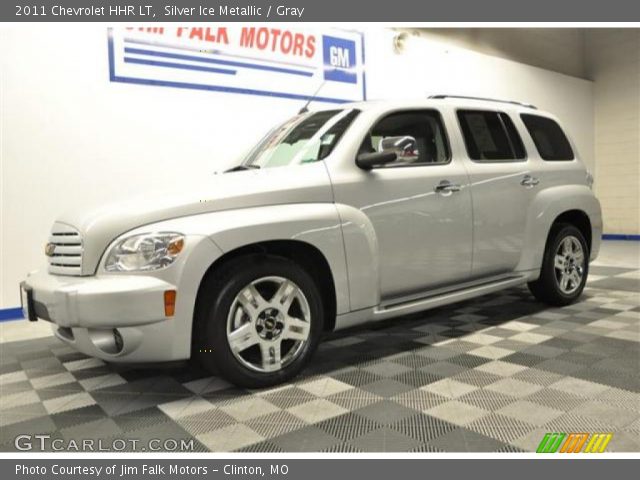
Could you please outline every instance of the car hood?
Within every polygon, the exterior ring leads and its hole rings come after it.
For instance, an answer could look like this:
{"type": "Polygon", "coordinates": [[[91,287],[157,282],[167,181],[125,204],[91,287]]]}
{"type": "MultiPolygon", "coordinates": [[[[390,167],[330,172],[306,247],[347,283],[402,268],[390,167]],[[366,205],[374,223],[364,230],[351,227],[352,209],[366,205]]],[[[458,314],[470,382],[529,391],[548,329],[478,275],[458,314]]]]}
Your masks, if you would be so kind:
{"type": "Polygon", "coordinates": [[[78,229],[83,239],[83,275],[93,274],[104,251],[115,238],[133,229],[164,220],[219,211],[270,205],[334,201],[326,167],[321,163],[310,165],[252,170],[216,174],[196,185],[188,185],[189,191],[170,191],[146,195],[93,208],[84,207],[69,212],[59,217],[57,221],[78,229]]]}

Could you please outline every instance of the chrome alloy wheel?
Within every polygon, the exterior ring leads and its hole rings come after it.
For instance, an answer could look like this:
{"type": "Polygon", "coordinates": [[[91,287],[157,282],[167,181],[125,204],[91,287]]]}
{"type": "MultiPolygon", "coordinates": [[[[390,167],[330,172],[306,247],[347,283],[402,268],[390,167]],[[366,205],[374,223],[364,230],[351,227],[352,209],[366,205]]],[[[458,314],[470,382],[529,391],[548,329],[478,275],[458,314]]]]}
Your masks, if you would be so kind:
{"type": "Polygon", "coordinates": [[[309,340],[311,321],[309,304],[302,290],[292,281],[278,276],[270,276],[257,279],[242,288],[233,301],[227,319],[227,340],[232,353],[241,364],[252,370],[265,373],[281,370],[298,358],[309,340]]]}
{"type": "Polygon", "coordinates": [[[580,286],[582,282],[585,270],[585,257],[581,242],[576,237],[571,235],[564,238],[558,247],[554,259],[554,268],[557,282],[561,292],[566,295],[574,293],[580,286]]]}

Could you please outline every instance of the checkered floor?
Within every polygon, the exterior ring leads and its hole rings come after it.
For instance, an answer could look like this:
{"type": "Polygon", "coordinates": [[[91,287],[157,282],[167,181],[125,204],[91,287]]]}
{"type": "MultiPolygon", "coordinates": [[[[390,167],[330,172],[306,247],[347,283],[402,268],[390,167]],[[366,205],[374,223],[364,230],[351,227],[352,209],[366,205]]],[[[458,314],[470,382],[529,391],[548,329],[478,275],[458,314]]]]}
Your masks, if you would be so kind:
{"type": "Polygon", "coordinates": [[[535,450],[545,432],[614,432],[608,451],[640,451],[640,270],[612,267],[592,267],[592,276],[581,302],[564,308],[548,308],[534,301],[525,288],[514,289],[452,306],[332,336],[322,343],[310,368],[292,384],[264,391],[244,391],[187,366],[140,368],[114,366],[83,356],[51,337],[1,344],[0,451],[14,450],[14,438],[20,434],[46,434],[66,440],[132,438],[144,442],[150,439],[193,439],[196,451],[290,452],[295,451],[351,452],[370,451],[479,451],[512,452],[535,450]]]}

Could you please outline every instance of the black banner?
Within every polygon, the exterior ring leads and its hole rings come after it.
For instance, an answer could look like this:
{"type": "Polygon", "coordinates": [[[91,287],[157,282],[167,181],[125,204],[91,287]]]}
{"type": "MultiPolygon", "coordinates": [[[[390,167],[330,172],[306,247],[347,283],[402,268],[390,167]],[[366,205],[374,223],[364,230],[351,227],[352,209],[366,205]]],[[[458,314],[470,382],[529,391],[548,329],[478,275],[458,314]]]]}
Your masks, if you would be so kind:
{"type": "Polygon", "coordinates": [[[637,460],[579,459],[575,458],[565,460],[535,459],[385,459],[298,459],[276,458],[269,460],[251,460],[240,458],[201,460],[169,460],[160,458],[107,460],[103,459],[86,459],[80,460],[54,459],[26,460],[0,459],[0,476],[6,480],[31,479],[40,478],[47,479],[84,480],[88,479],[105,480],[178,479],[252,478],[304,480],[347,479],[387,480],[391,478],[452,478],[456,479],[475,478],[479,475],[497,479],[539,480],[545,478],[577,478],[581,480],[600,479],[612,476],[623,478],[635,476],[639,465],[637,460]]]}

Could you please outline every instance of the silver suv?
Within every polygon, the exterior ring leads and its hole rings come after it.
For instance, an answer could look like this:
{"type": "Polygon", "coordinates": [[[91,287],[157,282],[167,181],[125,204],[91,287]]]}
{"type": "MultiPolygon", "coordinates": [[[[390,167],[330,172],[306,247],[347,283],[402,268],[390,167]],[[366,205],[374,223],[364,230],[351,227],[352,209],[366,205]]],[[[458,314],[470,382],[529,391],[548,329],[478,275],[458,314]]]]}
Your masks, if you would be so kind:
{"type": "Polygon", "coordinates": [[[54,224],[46,249],[48,269],[31,273],[20,286],[26,318],[50,321],[58,338],[87,354],[112,362],[170,361],[197,357],[206,367],[241,386],[262,387],[289,380],[307,364],[324,332],[428,309],[526,283],[535,297],[551,305],[566,305],[579,298],[586,281],[590,261],[598,254],[602,229],[601,208],[591,189],[592,180],[556,118],[527,104],[464,97],[438,96],[419,101],[355,103],[298,115],[273,129],[254,147],[240,165],[184,192],[64,215],[54,224]]]}

